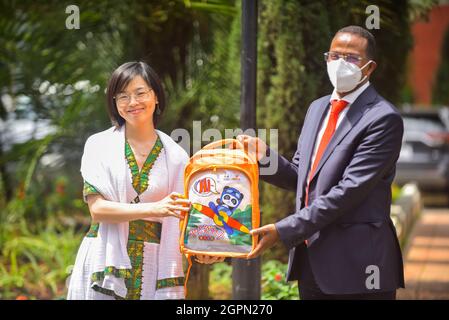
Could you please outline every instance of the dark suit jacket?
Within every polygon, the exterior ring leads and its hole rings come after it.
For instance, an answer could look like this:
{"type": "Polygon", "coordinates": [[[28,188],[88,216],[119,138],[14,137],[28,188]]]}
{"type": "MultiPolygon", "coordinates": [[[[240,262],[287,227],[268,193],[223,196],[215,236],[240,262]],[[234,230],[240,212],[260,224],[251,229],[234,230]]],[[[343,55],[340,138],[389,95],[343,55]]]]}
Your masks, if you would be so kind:
{"type": "Polygon", "coordinates": [[[296,152],[291,162],[278,155],[278,172],[274,175],[260,177],[265,181],[286,189],[296,190],[296,211],[275,224],[282,241],[289,250],[288,280],[300,279],[307,281],[304,277],[302,260],[308,259],[316,282],[323,292],[329,294],[352,294],[390,291],[404,286],[402,255],[394,226],[390,218],[391,186],[395,173],[395,165],[399,155],[403,133],[403,121],[396,108],[379,95],[371,84],[353,103],[336,131],[323,155],[311,181],[309,189],[309,206],[304,208],[305,187],[315,140],[329,106],[330,95],[314,101],[309,107],[299,139],[296,152]],[[369,289],[366,283],[375,283],[370,277],[377,266],[380,288],[369,289]],[[303,245],[308,238],[308,246],[303,245]]]}

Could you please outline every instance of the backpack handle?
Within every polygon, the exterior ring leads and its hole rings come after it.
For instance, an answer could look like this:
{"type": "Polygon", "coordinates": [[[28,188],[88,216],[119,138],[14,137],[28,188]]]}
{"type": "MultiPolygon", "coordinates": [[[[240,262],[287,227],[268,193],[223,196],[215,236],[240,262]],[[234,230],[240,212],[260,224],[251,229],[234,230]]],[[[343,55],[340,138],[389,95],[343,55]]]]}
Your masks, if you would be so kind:
{"type": "Polygon", "coordinates": [[[204,146],[201,150],[209,150],[229,144],[233,144],[234,145],[236,149],[238,149],[242,150],[251,163],[257,163],[257,161],[254,156],[249,153],[248,150],[245,150],[245,146],[239,140],[235,139],[223,139],[221,140],[215,141],[204,146]]]}
{"type": "Polygon", "coordinates": [[[246,150],[244,149],[244,145],[239,141],[235,139],[224,139],[216,141],[208,144],[201,149],[205,150],[212,149],[228,144],[234,144],[238,148],[242,150],[246,150]]]}

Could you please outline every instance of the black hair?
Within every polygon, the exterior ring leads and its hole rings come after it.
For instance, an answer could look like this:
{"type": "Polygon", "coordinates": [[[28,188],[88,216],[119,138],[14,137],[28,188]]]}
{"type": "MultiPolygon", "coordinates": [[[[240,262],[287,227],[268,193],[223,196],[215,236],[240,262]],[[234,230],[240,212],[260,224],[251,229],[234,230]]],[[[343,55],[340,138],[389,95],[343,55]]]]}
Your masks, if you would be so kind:
{"type": "Polygon", "coordinates": [[[376,56],[376,42],[374,37],[372,33],[365,29],[359,26],[351,25],[338,30],[335,36],[340,33],[348,33],[356,35],[361,37],[367,40],[366,53],[368,59],[370,60],[374,60],[376,56]]]}
{"type": "Polygon", "coordinates": [[[157,106],[158,112],[155,111],[153,115],[153,123],[155,127],[158,122],[166,106],[165,96],[160,78],[156,73],[147,63],[139,61],[129,62],[123,64],[114,70],[109,80],[106,93],[108,110],[109,115],[112,122],[116,127],[120,127],[125,123],[125,119],[122,118],[118,112],[116,102],[114,98],[117,94],[124,90],[127,85],[137,76],[141,76],[147,84],[154,92],[157,98],[158,103],[157,106]]]}

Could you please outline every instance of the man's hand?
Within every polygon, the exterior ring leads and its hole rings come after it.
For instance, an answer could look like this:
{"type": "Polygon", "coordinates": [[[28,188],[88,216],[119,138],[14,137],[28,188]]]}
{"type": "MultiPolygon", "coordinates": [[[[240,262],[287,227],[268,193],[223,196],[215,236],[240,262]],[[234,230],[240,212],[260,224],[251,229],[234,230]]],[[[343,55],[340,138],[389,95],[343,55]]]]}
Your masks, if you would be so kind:
{"type": "Polygon", "coordinates": [[[266,152],[268,147],[264,141],[259,138],[250,136],[248,135],[237,135],[237,140],[241,142],[250,155],[259,161],[266,155],[266,152]]]}
{"type": "Polygon", "coordinates": [[[274,224],[269,224],[262,227],[255,229],[251,230],[251,235],[257,235],[262,237],[254,250],[250,252],[247,258],[249,259],[256,258],[266,250],[272,247],[279,239],[279,235],[277,230],[274,224]]]}
{"type": "Polygon", "coordinates": [[[225,257],[221,257],[205,255],[195,255],[195,261],[196,261],[203,264],[211,264],[215,263],[222,262],[224,261],[225,257]]]}

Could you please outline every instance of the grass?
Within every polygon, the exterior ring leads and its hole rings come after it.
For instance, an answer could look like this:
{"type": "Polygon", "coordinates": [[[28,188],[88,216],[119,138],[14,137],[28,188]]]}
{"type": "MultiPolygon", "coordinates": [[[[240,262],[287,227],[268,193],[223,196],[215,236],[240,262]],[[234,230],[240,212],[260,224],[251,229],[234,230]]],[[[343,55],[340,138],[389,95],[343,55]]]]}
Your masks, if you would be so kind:
{"type": "Polygon", "coordinates": [[[0,299],[15,299],[18,297],[25,297],[28,299],[60,299],[65,297],[66,293],[66,287],[65,283],[71,267],[75,260],[77,250],[80,244],[83,234],[75,232],[74,228],[65,228],[61,230],[51,227],[35,234],[22,234],[16,230],[12,231],[6,239],[1,248],[0,267],[0,299]]]}

